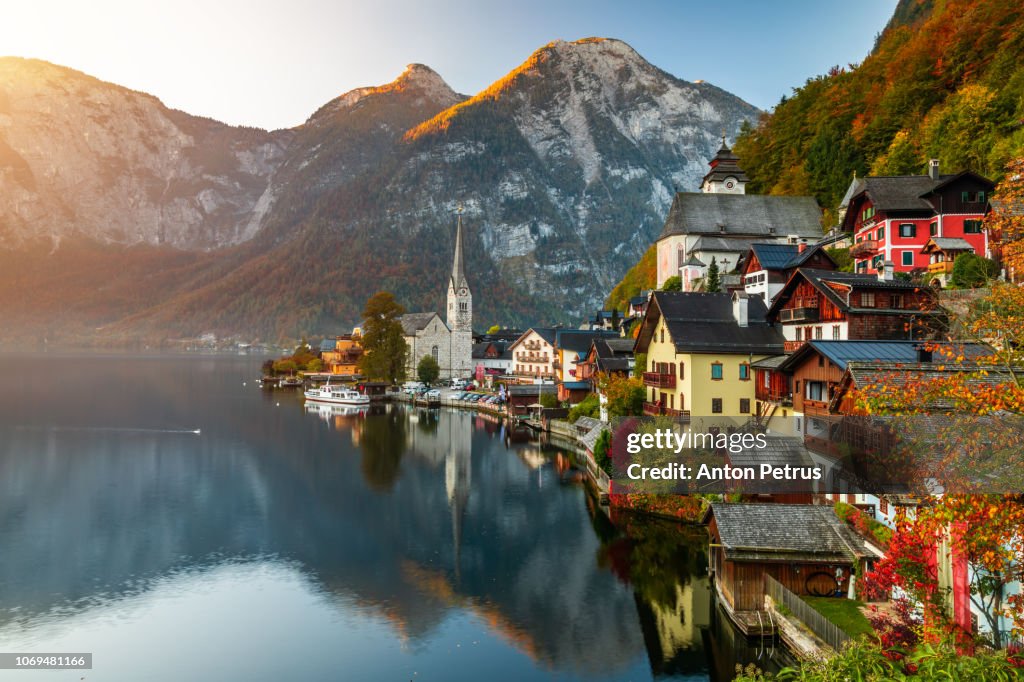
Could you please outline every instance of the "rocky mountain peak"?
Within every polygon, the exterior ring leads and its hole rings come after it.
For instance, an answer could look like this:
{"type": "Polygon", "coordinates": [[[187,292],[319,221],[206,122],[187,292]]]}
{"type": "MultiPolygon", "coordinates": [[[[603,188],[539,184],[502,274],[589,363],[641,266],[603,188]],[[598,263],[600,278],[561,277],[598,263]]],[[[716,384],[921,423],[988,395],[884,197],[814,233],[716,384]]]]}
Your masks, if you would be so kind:
{"type": "Polygon", "coordinates": [[[437,72],[426,65],[415,63],[408,65],[402,73],[393,81],[384,85],[364,87],[351,90],[326,104],[311,116],[307,123],[317,123],[334,113],[350,108],[372,97],[395,94],[408,94],[413,96],[413,106],[429,105],[436,108],[444,109],[456,104],[465,98],[454,91],[437,72]]]}

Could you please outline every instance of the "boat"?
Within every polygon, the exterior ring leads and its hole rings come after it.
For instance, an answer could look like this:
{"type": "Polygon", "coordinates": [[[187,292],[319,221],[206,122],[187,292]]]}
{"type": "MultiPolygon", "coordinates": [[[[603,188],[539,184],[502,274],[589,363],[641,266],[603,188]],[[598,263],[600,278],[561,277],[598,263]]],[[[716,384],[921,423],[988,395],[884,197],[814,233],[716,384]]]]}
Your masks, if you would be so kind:
{"type": "Polygon", "coordinates": [[[338,385],[325,384],[324,386],[307,390],[304,392],[305,398],[309,401],[333,404],[348,405],[368,405],[370,402],[370,397],[350,388],[338,385]]]}
{"type": "Polygon", "coordinates": [[[288,376],[281,379],[279,383],[279,387],[284,388],[293,388],[302,386],[303,382],[301,377],[292,376],[288,376]]]}

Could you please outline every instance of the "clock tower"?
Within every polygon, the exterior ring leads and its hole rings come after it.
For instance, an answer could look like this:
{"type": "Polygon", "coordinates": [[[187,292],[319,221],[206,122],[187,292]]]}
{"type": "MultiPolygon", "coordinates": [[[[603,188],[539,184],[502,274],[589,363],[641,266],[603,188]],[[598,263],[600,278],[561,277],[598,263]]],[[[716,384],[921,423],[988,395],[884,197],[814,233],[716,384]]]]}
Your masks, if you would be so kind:
{"type": "Polygon", "coordinates": [[[467,377],[473,370],[471,363],[472,339],[472,296],[464,267],[461,207],[457,222],[453,266],[447,292],[447,324],[451,333],[451,372],[453,377],[467,377]]]}
{"type": "Polygon", "coordinates": [[[716,155],[709,163],[711,169],[702,180],[701,192],[708,193],[745,194],[745,188],[748,178],[738,164],[739,158],[727,145],[724,133],[723,132],[721,146],[716,155]]]}

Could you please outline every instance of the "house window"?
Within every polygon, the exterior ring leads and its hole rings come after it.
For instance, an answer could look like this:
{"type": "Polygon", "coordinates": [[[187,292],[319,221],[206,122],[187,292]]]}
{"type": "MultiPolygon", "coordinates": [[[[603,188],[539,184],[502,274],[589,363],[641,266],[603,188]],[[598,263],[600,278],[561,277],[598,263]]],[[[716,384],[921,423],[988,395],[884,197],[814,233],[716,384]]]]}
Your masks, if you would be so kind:
{"type": "Polygon", "coordinates": [[[903,308],[903,295],[892,295],[890,301],[890,308],[898,309],[903,308]]]}
{"type": "Polygon", "coordinates": [[[938,235],[938,223],[939,222],[935,221],[930,223],[929,229],[930,231],[930,236],[934,237],[938,235]]]}
{"type": "Polygon", "coordinates": [[[749,380],[750,376],[750,365],[747,363],[741,363],[739,366],[739,379],[744,381],[749,380]]]}
{"type": "Polygon", "coordinates": [[[832,325],[832,340],[841,340],[841,325],[832,325]]]}
{"type": "Polygon", "coordinates": [[[436,345],[432,347],[431,352],[434,361],[437,362],[439,361],[439,349],[436,345]]]}
{"type": "Polygon", "coordinates": [[[899,231],[900,237],[911,238],[916,237],[916,225],[912,223],[905,223],[899,225],[899,231]]]}
{"type": "Polygon", "coordinates": [[[824,356],[820,355],[818,355],[818,366],[820,367],[824,367],[824,356]]]}
{"type": "Polygon", "coordinates": [[[664,329],[661,329],[660,332],[660,342],[663,343],[664,343],[664,329]]]}
{"type": "Polygon", "coordinates": [[[468,312],[468,302],[464,301],[460,301],[459,304],[459,308],[460,312],[468,312]]]}
{"type": "Polygon", "coordinates": [[[678,367],[678,375],[679,379],[683,379],[684,377],[684,364],[683,362],[679,362],[678,367]]]}
{"type": "Polygon", "coordinates": [[[914,262],[914,255],[913,251],[902,251],[902,266],[913,266],[914,262]]]}
{"type": "Polygon", "coordinates": [[[819,327],[815,327],[815,339],[819,340],[823,338],[823,331],[821,326],[817,326],[819,327]]]}
{"type": "Polygon", "coordinates": [[[711,366],[711,376],[712,380],[723,380],[723,367],[722,363],[715,362],[711,366]]]}
{"type": "Polygon", "coordinates": [[[971,193],[964,190],[961,194],[961,200],[965,203],[972,202],[973,198],[971,193]]]}
{"type": "Polygon", "coordinates": [[[806,392],[805,397],[809,400],[821,402],[824,401],[825,392],[824,387],[824,382],[816,381],[808,381],[806,384],[806,392]]]}
{"type": "Polygon", "coordinates": [[[875,296],[873,292],[861,292],[861,307],[875,307],[875,296]]]}
{"type": "Polygon", "coordinates": [[[722,398],[712,398],[712,413],[718,414],[722,413],[722,398]]]}
{"type": "Polygon", "coordinates": [[[885,238],[885,234],[884,227],[880,227],[877,231],[877,240],[881,241],[885,238]]]}
{"type": "Polygon", "coordinates": [[[879,501],[879,510],[882,515],[888,515],[889,510],[888,506],[888,502],[886,498],[880,496],[879,501]]]}
{"type": "Polygon", "coordinates": [[[872,267],[876,270],[880,270],[883,265],[883,256],[880,254],[873,257],[872,262],[872,267]]]}
{"type": "Polygon", "coordinates": [[[866,272],[867,268],[867,263],[866,261],[862,261],[857,263],[856,267],[857,271],[861,273],[866,272]]]}
{"type": "Polygon", "coordinates": [[[739,402],[740,408],[739,410],[740,414],[750,414],[750,399],[746,398],[741,398],[739,402]]]}
{"type": "Polygon", "coordinates": [[[980,234],[982,230],[982,221],[978,220],[964,220],[964,234],[980,234]]]}
{"type": "Polygon", "coordinates": [[[797,327],[795,331],[795,340],[797,341],[801,341],[802,339],[802,328],[798,327],[797,327]]]}
{"type": "Polygon", "coordinates": [[[986,193],[983,191],[979,191],[977,194],[977,202],[982,203],[986,201],[986,193]]]}

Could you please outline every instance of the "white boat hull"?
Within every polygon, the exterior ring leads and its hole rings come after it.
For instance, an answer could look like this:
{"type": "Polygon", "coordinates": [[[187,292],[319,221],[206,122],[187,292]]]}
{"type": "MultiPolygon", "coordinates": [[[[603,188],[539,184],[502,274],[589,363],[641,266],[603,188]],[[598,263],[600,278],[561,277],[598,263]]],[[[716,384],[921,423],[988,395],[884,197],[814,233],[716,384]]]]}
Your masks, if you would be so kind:
{"type": "Polygon", "coordinates": [[[354,405],[358,406],[365,405],[369,405],[371,401],[369,397],[364,395],[357,397],[339,397],[325,396],[317,394],[312,394],[308,391],[305,395],[306,400],[319,403],[343,405],[354,405]]]}

